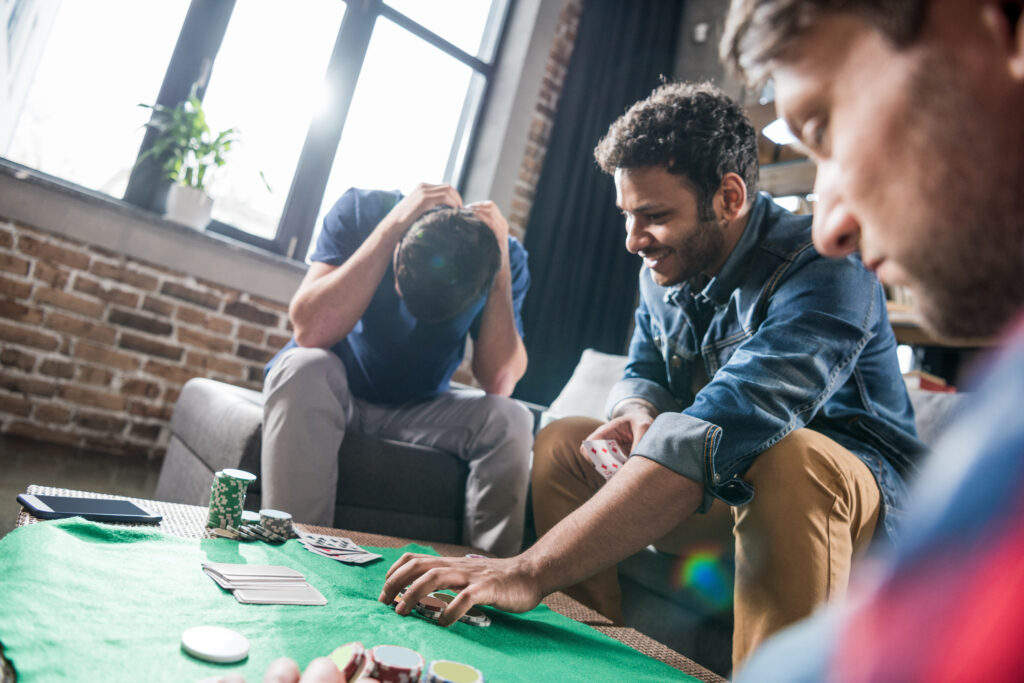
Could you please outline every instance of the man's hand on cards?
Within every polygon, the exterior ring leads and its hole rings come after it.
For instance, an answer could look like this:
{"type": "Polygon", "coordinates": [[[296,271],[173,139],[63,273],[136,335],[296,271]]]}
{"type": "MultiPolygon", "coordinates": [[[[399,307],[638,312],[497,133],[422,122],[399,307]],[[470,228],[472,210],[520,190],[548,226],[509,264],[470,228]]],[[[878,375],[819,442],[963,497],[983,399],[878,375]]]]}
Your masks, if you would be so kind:
{"type": "Polygon", "coordinates": [[[593,440],[583,440],[580,451],[589,458],[599,473],[607,479],[611,478],[626,461],[628,456],[616,440],[608,440],[597,439],[593,440]]]}

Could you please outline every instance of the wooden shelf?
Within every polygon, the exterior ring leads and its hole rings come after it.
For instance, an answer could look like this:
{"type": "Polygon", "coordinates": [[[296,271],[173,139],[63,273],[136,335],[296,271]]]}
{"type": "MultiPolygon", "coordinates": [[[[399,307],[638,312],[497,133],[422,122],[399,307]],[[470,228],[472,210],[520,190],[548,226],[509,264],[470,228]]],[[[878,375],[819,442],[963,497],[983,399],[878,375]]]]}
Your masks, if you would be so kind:
{"type": "Polygon", "coordinates": [[[898,343],[916,346],[930,346],[964,348],[982,348],[992,346],[996,343],[994,339],[982,337],[957,339],[940,337],[923,328],[915,311],[907,305],[888,302],[887,306],[890,323],[894,331],[898,343]]]}

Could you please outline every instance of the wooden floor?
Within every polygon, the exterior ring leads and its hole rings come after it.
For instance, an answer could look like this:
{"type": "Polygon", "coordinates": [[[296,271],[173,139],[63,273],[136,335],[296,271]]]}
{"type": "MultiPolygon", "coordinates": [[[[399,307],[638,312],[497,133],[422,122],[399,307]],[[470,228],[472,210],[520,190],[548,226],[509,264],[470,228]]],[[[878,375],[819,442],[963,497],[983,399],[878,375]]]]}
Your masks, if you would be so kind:
{"type": "Polygon", "coordinates": [[[17,495],[24,492],[29,484],[34,484],[152,499],[161,463],[86,451],[66,446],[41,443],[17,437],[0,435],[0,538],[14,528],[21,507],[16,500],[17,495]]]}

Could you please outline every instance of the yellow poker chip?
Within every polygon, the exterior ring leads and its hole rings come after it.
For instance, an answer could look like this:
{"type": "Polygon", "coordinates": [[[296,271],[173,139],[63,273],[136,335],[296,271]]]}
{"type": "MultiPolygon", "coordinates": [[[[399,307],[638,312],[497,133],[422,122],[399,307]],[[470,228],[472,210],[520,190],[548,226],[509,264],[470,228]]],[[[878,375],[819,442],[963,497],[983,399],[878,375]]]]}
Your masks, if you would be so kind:
{"type": "Polygon", "coordinates": [[[468,665],[448,660],[435,660],[430,665],[426,679],[427,683],[484,683],[485,680],[482,673],[477,669],[468,665]]]}

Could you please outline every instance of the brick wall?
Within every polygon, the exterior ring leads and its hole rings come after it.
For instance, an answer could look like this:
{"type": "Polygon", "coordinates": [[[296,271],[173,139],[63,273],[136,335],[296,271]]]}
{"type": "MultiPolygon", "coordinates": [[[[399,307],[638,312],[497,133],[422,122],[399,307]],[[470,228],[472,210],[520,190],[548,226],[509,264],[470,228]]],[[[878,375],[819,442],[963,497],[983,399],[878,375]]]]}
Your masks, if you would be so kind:
{"type": "Polygon", "coordinates": [[[511,232],[522,240],[524,235],[545,154],[547,150],[554,119],[576,37],[576,33],[584,0],[566,0],[559,16],[554,40],[549,53],[543,81],[531,119],[527,145],[519,170],[508,217],[511,232]]]}
{"type": "Polygon", "coordinates": [[[168,421],[182,385],[190,377],[203,376],[255,389],[262,387],[262,364],[290,338],[285,305],[231,289],[0,219],[0,433],[151,459],[163,455],[168,439],[168,421]]]}

